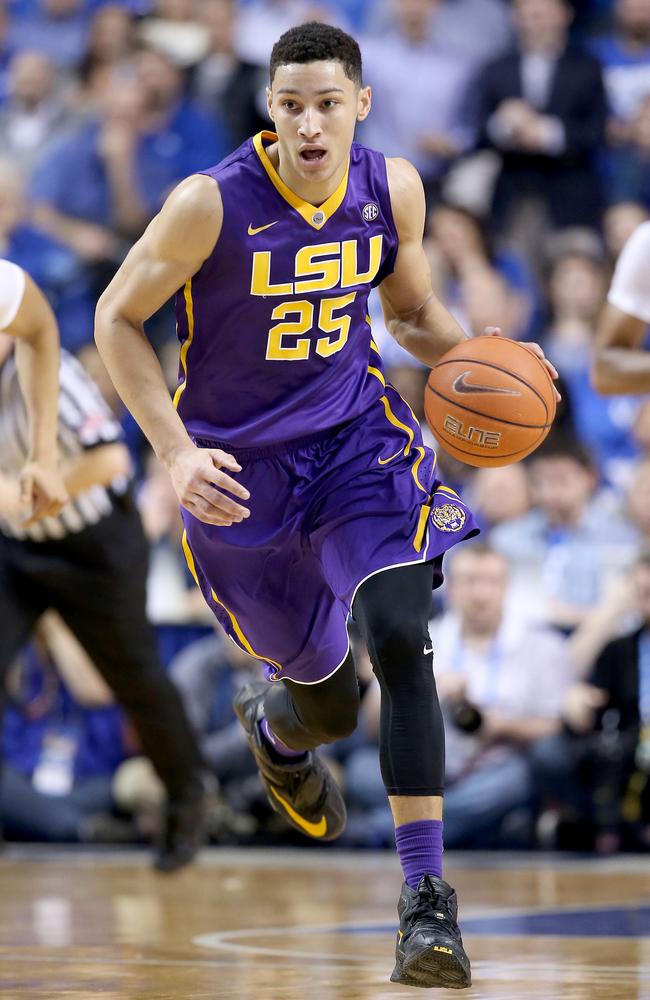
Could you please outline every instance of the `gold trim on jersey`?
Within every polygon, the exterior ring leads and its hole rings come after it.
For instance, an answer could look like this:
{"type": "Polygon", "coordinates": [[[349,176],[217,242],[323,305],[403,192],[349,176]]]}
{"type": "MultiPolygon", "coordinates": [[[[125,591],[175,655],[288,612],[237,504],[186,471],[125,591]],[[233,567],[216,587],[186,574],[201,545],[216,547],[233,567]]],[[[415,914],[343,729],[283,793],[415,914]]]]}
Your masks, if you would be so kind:
{"type": "Polygon", "coordinates": [[[277,133],[264,130],[253,136],[253,144],[261,163],[274,186],[279,193],[302,217],[311,227],[317,230],[321,229],[343,202],[347,189],[349,170],[349,160],[343,177],[337,188],[321,206],[315,206],[304,200],[289,188],[281,178],[272,163],[264,146],[263,139],[269,139],[275,143],[278,139],[277,133]],[[322,217],[322,221],[314,222],[314,215],[318,218],[322,217]]]}
{"type": "Polygon", "coordinates": [[[185,283],[184,290],[184,297],[188,328],[188,336],[181,346],[180,355],[180,362],[183,372],[183,379],[175,391],[173,398],[173,405],[177,408],[181,396],[186,387],[188,375],[187,372],[187,355],[194,336],[194,315],[192,291],[192,280],[191,278],[185,283]]]}
{"type": "Polygon", "coordinates": [[[427,500],[421,507],[415,537],[413,543],[413,547],[416,552],[420,552],[422,548],[429,516],[431,512],[431,502],[427,500]]]}
{"type": "MultiPolygon", "coordinates": [[[[276,671],[282,671],[282,666],[276,661],[270,658],[257,653],[252,647],[250,643],[244,634],[236,617],[217,595],[215,591],[211,587],[211,596],[214,602],[220,606],[226,613],[230,619],[234,631],[239,641],[237,644],[253,657],[276,668],[276,671]]],[[[197,585],[201,589],[196,569],[194,558],[187,536],[186,530],[183,530],[182,537],[182,547],[188,567],[197,585]]]]}

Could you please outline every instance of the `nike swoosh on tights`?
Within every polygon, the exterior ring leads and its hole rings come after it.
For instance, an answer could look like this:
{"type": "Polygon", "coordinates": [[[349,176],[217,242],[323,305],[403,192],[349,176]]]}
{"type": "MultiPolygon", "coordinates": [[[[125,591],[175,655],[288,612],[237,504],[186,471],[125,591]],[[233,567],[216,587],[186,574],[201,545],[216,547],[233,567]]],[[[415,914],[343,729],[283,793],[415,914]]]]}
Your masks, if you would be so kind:
{"type": "Polygon", "coordinates": [[[472,373],[469,371],[464,371],[453,380],[452,387],[457,394],[469,394],[473,393],[480,394],[492,394],[513,395],[518,396],[522,394],[519,391],[502,387],[490,386],[467,382],[466,379],[472,373]]]}
{"type": "Polygon", "coordinates": [[[310,822],[299,815],[287,801],[277,792],[273,786],[269,786],[272,793],[295,823],[306,833],[310,836],[317,838],[323,837],[327,831],[327,821],[324,814],[317,823],[310,822]]]}
{"type": "Polygon", "coordinates": [[[251,236],[256,234],[275,225],[280,220],[275,220],[274,222],[257,227],[256,228],[249,224],[247,232],[251,236]]]}

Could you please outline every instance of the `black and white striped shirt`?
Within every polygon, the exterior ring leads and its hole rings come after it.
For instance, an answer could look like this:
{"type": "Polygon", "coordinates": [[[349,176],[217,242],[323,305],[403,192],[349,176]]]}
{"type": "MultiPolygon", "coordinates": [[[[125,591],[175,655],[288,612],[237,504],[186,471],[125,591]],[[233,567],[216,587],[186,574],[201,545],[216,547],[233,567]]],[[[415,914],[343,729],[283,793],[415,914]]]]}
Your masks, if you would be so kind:
{"type": "MultiPolygon", "coordinates": [[[[122,440],[122,431],[95,384],[79,362],[71,354],[61,350],[58,443],[61,462],[68,460],[91,448],[122,440]]],[[[19,521],[0,515],[0,532],[9,536],[34,540],[59,539],[98,522],[112,511],[113,505],[112,494],[123,494],[128,487],[128,478],[120,477],[107,487],[94,486],[70,500],[56,517],[46,518],[28,528],[22,527],[19,521]]],[[[26,412],[13,355],[0,367],[0,473],[12,478],[17,477],[27,458],[27,425],[26,412]]]]}

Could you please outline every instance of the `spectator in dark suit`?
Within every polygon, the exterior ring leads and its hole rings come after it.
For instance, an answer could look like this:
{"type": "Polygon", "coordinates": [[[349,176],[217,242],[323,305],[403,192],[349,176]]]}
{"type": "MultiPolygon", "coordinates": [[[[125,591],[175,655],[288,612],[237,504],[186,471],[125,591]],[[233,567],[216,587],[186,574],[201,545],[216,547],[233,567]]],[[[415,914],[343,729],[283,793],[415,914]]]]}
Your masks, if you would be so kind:
{"type": "Polygon", "coordinates": [[[592,167],[592,156],[604,141],[606,106],[601,72],[597,60],[567,44],[573,10],[567,0],[512,0],[518,39],[517,50],[487,65],[477,84],[481,143],[500,152],[503,164],[496,184],[493,207],[495,224],[527,253],[541,248],[530,246],[530,233],[537,239],[550,226],[557,228],[579,225],[597,227],[602,201],[592,167]]]}
{"type": "Polygon", "coordinates": [[[235,47],[235,32],[237,11],[235,0],[203,0],[197,10],[197,20],[206,30],[209,41],[209,49],[194,71],[192,95],[226,127],[231,146],[235,148],[251,135],[271,126],[266,111],[265,89],[268,76],[267,70],[244,61],[239,56],[235,47]]]}

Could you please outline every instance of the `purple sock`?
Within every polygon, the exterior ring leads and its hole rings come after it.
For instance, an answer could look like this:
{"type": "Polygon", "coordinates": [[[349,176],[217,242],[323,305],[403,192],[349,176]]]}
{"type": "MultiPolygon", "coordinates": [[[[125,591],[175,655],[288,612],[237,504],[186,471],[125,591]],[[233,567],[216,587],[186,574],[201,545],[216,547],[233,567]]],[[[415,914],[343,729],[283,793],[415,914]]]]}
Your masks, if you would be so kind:
{"type": "Polygon", "coordinates": [[[272,749],[278,754],[284,757],[290,758],[303,756],[305,752],[304,750],[295,750],[287,746],[273,731],[268,723],[267,719],[263,718],[259,724],[259,727],[263,738],[272,749]]]}
{"type": "Polygon", "coordinates": [[[428,874],[442,878],[443,824],[442,820],[425,820],[404,824],[396,827],[395,834],[397,851],[402,868],[405,882],[413,889],[417,889],[423,875],[428,874]]]}

